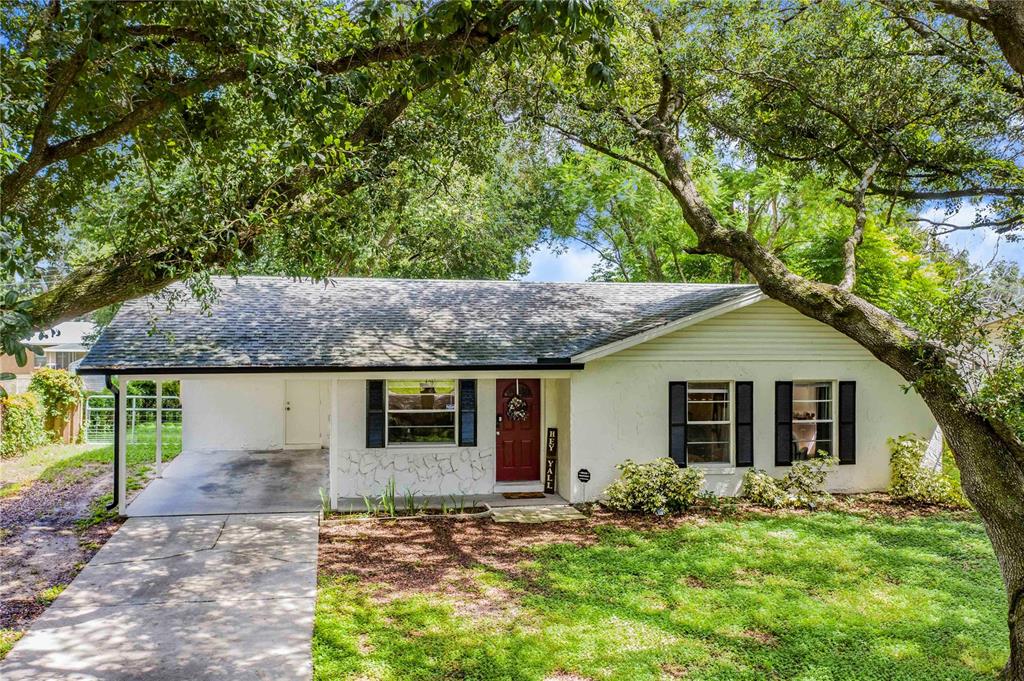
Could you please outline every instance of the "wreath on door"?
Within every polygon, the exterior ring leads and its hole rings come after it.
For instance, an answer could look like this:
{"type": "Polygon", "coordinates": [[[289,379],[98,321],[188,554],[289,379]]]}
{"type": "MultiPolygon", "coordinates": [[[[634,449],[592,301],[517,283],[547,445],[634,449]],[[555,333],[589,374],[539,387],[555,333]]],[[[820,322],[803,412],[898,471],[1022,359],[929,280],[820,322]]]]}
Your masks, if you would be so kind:
{"type": "Polygon", "coordinates": [[[528,416],[528,404],[523,398],[518,395],[513,395],[508,401],[506,405],[506,415],[509,420],[514,422],[519,421],[525,421],[528,416]]]}

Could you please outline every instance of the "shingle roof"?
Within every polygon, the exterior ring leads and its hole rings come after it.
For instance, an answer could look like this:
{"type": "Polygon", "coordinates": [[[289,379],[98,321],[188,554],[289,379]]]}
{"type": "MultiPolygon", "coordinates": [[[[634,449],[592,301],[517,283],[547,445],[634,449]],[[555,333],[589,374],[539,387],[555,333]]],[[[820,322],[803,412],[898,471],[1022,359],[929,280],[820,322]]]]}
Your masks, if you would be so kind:
{"type": "Polygon", "coordinates": [[[148,297],[126,303],[80,365],[79,372],[183,368],[202,370],[256,368],[299,369],[340,369],[460,366],[537,365],[539,361],[561,360],[658,327],[756,292],[756,286],[691,284],[569,283],[427,280],[341,279],[318,283],[273,277],[213,278],[219,293],[207,312],[191,299],[168,308],[164,299],[148,297]]]}

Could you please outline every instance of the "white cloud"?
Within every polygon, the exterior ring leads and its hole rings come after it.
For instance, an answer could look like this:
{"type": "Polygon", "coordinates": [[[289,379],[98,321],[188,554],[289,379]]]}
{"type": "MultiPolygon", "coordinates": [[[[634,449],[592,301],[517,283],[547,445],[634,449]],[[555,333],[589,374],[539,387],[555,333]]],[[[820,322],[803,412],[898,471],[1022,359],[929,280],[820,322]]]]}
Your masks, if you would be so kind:
{"type": "Polygon", "coordinates": [[[570,282],[579,282],[586,281],[592,273],[593,267],[600,259],[597,253],[582,246],[574,244],[562,252],[556,252],[548,245],[542,246],[531,258],[531,267],[529,273],[523,278],[527,281],[570,282]]]}
{"type": "MultiPolygon", "coordinates": [[[[1012,261],[1024,267],[1024,241],[1012,242],[988,228],[978,228],[976,229],[955,231],[940,238],[948,246],[959,251],[966,251],[971,262],[980,265],[987,265],[993,258],[1012,261]]],[[[977,218],[977,206],[964,204],[958,212],[948,216],[941,207],[934,207],[921,212],[921,216],[930,220],[964,226],[970,225],[977,218]]]]}

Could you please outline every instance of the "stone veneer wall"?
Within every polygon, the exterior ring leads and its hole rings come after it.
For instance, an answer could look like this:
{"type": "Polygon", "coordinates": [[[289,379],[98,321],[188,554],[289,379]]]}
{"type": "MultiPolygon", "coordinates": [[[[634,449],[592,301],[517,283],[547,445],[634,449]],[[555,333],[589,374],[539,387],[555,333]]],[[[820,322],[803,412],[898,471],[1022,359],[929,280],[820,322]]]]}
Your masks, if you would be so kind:
{"type": "Polygon", "coordinates": [[[493,448],[416,447],[408,448],[353,449],[340,451],[338,457],[339,497],[356,497],[380,495],[391,477],[395,478],[396,492],[399,496],[409,490],[418,495],[456,495],[487,494],[493,491],[495,452],[493,448]]]}

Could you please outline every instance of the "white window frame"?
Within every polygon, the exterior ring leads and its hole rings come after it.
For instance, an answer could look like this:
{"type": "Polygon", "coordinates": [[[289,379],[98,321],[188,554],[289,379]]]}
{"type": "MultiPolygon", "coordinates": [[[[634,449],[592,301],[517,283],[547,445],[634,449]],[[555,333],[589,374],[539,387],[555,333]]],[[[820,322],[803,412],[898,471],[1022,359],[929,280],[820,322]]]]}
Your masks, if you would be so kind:
{"type": "Polygon", "coordinates": [[[403,448],[408,447],[427,447],[446,448],[458,446],[459,415],[459,379],[440,378],[436,379],[424,378],[426,379],[385,379],[384,384],[384,413],[385,447],[403,448]],[[452,441],[436,442],[398,442],[392,443],[390,439],[390,413],[447,413],[454,413],[453,436],[452,441]],[[415,410],[392,410],[390,406],[390,394],[389,385],[392,381],[397,382],[416,382],[425,383],[450,382],[454,383],[453,396],[453,409],[415,410]]]}
{"type": "MultiPolygon", "coordinates": [[[[798,385],[828,384],[830,388],[829,410],[830,418],[826,419],[797,420],[795,416],[796,411],[794,406],[794,402],[815,403],[827,402],[823,400],[796,400],[795,397],[791,398],[791,411],[794,415],[790,420],[791,431],[797,423],[804,424],[812,424],[827,423],[831,424],[830,434],[830,448],[827,450],[830,456],[838,456],[837,447],[837,439],[838,379],[794,379],[792,383],[794,395],[798,385]]],[[[794,442],[798,442],[794,437],[794,442]]]]}
{"type": "Polygon", "coordinates": [[[735,410],[735,381],[718,379],[702,379],[695,381],[687,381],[686,388],[686,416],[687,438],[685,455],[687,459],[687,466],[702,467],[713,467],[730,468],[735,466],[735,410]],[[691,464],[689,460],[689,447],[690,443],[689,434],[689,425],[722,425],[727,423],[729,442],[729,462],[696,462],[691,464]],[[727,403],[728,407],[728,421],[690,421],[689,416],[689,407],[690,401],[689,396],[692,385],[708,384],[723,383],[727,385],[728,395],[727,403]]]}

